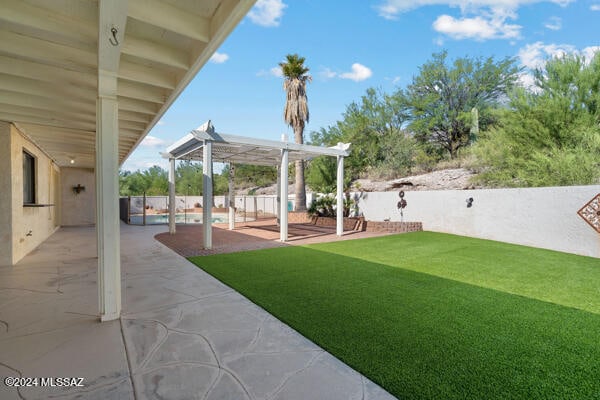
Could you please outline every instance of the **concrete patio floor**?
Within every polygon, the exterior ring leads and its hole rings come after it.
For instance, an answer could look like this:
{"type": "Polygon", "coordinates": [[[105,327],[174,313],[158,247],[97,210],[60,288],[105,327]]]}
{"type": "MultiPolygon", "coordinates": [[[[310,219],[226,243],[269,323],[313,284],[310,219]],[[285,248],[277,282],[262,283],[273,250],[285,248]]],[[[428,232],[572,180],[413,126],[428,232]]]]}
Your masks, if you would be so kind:
{"type": "Polygon", "coordinates": [[[62,228],[17,265],[0,267],[0,375],[18,377],[83,377],[83,387],[25,387],[18,390],[0,384],[1,399],[353,399],[394,399],[389,394],[239,294],[202,271],[154,239],[154,235],[167,230],[165,226],[121,226],[123,309],[121,321],[98,323],[97,314],[95,228],[62,228]]]}

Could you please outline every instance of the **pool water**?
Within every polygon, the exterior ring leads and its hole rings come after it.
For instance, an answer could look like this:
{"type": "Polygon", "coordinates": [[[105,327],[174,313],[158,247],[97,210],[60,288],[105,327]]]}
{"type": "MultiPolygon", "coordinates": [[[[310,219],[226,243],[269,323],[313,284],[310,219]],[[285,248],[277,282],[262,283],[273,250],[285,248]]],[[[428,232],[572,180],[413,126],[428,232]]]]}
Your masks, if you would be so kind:
{"type": "MultiPolygon", "coordinates": [[[[202,223],[202,213],[188,213],[186,214],[180,213],[175,214],[175,222],[178,224],[188,223],[186,224],[195,224],[202,223]]],[[[160,214],[156,215],[146,215],[146,225],[161,224],[167,224],[169,219],[168,214],[160,214]]],[[[212,223],[224,223],[228,222],[228,215],[221,213],[213,213],[212,218],[212,223]]],[[[143,215],[130,215],[130,224],[139,225],[143,224],[143,215]]]]}

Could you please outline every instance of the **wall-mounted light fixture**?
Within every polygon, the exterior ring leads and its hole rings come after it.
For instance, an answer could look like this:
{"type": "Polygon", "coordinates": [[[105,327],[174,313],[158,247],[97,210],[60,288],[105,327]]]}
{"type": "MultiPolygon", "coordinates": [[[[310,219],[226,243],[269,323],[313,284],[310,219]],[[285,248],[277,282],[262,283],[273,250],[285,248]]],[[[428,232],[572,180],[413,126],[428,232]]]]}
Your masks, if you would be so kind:
{"type": "Polygon", "coordinates": [[[74,158],[71,158],[69,162],[71,163],[69,164],[74,164],[75,162],[74,158]]]}
{"type": "Polygon", "coordinates": [[[472,207],[472,206],[474,199],[471,197],[466,199],[467,207],[468,208],[472,207]]]}
{"type": "Polygon", "coordinates": [[[77,184],[77,186],[73,186],[73,188],[72,188],[76,195],[83,191],[85,191],[85,186],[80,185],[82,184],[77,184]]]}

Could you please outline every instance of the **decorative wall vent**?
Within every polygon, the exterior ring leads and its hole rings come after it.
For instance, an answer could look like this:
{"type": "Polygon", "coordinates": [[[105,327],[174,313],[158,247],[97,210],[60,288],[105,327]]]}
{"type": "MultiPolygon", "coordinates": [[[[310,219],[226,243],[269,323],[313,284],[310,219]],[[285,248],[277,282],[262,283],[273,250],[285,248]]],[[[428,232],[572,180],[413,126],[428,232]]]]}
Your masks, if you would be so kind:
{"type": "Polygon", "coordinates": [[[600,234],[600,192],[578,211],[578,215],[582,218],[593,228],[600,234]]]}

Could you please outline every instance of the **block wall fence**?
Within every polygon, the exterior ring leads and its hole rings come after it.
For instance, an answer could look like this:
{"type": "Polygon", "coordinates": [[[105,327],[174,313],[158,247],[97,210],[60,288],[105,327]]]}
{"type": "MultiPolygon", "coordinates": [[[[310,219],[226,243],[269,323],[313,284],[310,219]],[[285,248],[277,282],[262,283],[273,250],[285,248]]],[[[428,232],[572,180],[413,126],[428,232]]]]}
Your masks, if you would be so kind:
{"type": "MultiPolygon", "coordinates": [[[[525,245],[600,258],[600,234],[576,213],[600,192],[600,185],[585,186],[503,189],[431,191],[404,191],[407,205],[404,211],[404,221],[413,222],[422,222],[423,230],[449,233],[525,245]],[[468,198],[473,198],[471,207],[467,207],[468,198]]],[[[401,216],[396,204],[400,201],[399,190],[392,192],[363,192],[358,204],[359,210],[367,221],[401,221],[401,216]]]]}

